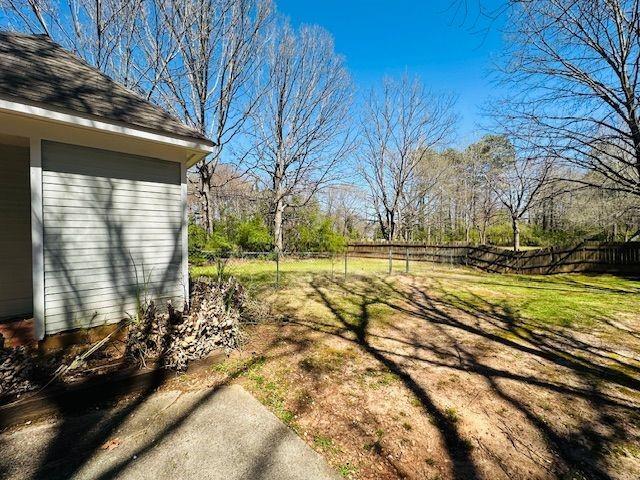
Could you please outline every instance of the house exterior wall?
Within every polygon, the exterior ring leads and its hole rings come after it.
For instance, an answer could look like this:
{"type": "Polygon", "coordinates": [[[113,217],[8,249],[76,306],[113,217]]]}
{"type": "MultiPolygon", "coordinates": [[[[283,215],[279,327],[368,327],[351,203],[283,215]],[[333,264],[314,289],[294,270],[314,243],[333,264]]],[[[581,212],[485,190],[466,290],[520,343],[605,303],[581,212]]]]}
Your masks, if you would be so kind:
{"type": "Polygon", "coordinates": [[[29,171],[29,148],[12,145],[0,145],[0,224],[2,228],[0,235],[0,319],[11,318],[32,314],[31,243],[29,171]]]}
{"type": "MultiPolygon", "coordinates": [[[[45,328],[45,303],[44,254],[42,189],[43,185],[42,156],[42,144],[46,142],[55,142],[105,150],[124,154],[165,160],[173,163],[181,169],[181,196],[185,222],[186,218],[187,186],[186,169],[206,153],[201,147],[191,148],[175,142],[172,138],[154,139],[142,138],[124,128],[121,132],[108,131],[91,125],[62,123],[54,119],[37,118],[3,110],[0,104],[0,136],[12,136],[25,139],[29,147],[30,165],[31,222],[33,313],[36,337],[41,340],[47,332],[54,331],[45,328]]],[[[183,258],[181,270],[182,278],[181,284],[188,285],[188,241],[186,227],[182,235],[182,244],[183,258]]]]}
{"type": "Polygon", "coordinates": [[[183,167],[180,163],[131,154],[42,140],[42,218],[44,237],[44,321],[46,334],[115,322],[135,313],[137,302],[145,297],[161,302],[170,299],[179,307],[188,289],[185,279],[186,251],[184,242],[185,234],[183,167]]]}

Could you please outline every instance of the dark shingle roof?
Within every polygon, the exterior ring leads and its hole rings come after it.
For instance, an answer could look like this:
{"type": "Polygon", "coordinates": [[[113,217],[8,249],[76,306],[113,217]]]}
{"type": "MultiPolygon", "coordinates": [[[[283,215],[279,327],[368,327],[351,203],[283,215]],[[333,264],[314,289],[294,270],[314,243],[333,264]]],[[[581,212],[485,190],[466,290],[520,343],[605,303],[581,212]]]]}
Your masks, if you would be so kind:
{"type": "Polygon", "coordinates": [[[0,97],[8,99],[16,99],[52,107],[58,110],[100,117],[112,121],[131,125],[155,132],[194,139],[209,145],[214,144],[195,129],[186,126],[157,106],[119,84],[95,68],[90,66],[74,54],[66,50],[43,35],[26,35],[4,32],[0,32],[0,97]]]}

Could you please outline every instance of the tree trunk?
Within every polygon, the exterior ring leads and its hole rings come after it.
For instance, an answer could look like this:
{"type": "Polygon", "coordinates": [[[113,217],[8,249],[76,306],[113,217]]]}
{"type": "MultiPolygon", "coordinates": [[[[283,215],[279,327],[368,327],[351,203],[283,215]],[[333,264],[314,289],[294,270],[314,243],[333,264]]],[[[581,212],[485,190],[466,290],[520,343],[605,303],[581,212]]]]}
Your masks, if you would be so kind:
{"type": "Polygon", "coordinates": [[[517,219],[513,219],[512,221],[513,233],[513,248],[515,252],[519,251],[520,247],[520,228],[519,223],[517,219]]]}
{"type": "Polygon", "coordinates": [[[466,244],[469,244],[470,242],[470,229],[471,229],[469,216],[467,215],[465,219],[465,240],[466,244]]]}
{"type": "Polygon", "coordinates": [[[220,197],[216,194],[212,194],[210,199],[211,209],[210,207],[212,223],[215,224],[215,220],[222,220],[221,204],[220,197]]]}
{"type": "Polygon", "coordinates": [[[274,244],[276,253],[280,254],[283,250],[283,233],[282,229],[284,208],[284,202],[280,197],[276,202],[274,218],[274,244]]]}
{"type": "Polygon", "coordinates": [[[199,188],[202,199],[202,205],[205,229],[208,234],[213,234],[214,218],[214,208],[211,189],[211,180],[212,176],[210,166],[205,159],[198,164],[199,188]]]}
{"type": "Polygon", "coordinates": [[[387,210],[387,232],[386,237],[385,235],[387,241],[393,241],[395,234],[396,226],[395,215],[396,214],[392,211],[387,210]]]}
{"type": "Polygon", "coordinates": [[[386,239],[388,234],[387,233],[387,229],[386,224],[382,217],[382,216],[379,212],[375,212],[377,213],[378,223],[380,228],[380,232],[383,238],[386,239]]]}
{"type": "Polygon", "coordinates": [[[202,218],[204,225],[204,229],[210,236],[213,232],[213,209],[211,205],[211,190],[205,186],[203,184],[200,189],[201,196],[202,212],[202,218]]]}
{"type": "Polygon", "coordinates": [[[202,199],[203,215],[204,219],[205,229],[208,234],[213,234],[213,228],[214,222],[213,209],[210,189],[203,185],[202,192],[202,199]]]}

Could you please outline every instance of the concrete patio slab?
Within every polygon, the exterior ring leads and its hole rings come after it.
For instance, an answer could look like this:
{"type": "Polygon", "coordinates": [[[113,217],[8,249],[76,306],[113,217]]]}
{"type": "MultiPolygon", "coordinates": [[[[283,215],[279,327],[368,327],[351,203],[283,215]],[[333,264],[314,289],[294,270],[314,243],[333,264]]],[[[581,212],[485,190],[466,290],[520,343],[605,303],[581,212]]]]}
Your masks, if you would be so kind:
{"type": "Polygon", "coordinates": [[[319,455],[310,448],[292,431],[240,386],[231,386],[216,390],[185,392],[172,391],[155,393],[140,402],[111,409],[23,427],[17,430],[0,435],[0,478],[13,479],[139,479],[248,479],[335,479],[336,475],[319,455]]]}

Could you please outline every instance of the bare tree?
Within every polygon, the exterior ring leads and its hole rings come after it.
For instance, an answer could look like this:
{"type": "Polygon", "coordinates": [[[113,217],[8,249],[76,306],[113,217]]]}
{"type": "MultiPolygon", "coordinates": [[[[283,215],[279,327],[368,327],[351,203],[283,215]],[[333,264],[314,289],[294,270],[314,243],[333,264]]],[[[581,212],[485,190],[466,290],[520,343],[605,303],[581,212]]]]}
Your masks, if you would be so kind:
{"type": "MultiPolygon", "coordinates": [[[[170,43],[175,44],[176,55],[169,64],[160,65],[165,71],[155,95],[178,116],[211,138],[216,145],[213,153],[197,164],[197,193],[202,202],[206,229],[210,234],[213,229],[216,208],[212,190],[219,186],[212,183],[226,147],[241,133],[256,104],[257,98],[254,80],[259,70],[265,30],[271,15],[271,5],[269,0],[158,0],[156,9],[161,16],[160,26],[170,35],[170,43]]],[[[158,54],[163,48],[149,48],[151,63],[159,64],[158,54]]],[[[163,46],[156,39],[157,32],[152,30],[152,45],[163,46]]]]}
{"type": "Polygon", "coordinates": [[[455,171],[451,157],[458,154],[451,149],[446,149],[443,153],[433,150],[423,151],[415,172],[405,186],[405,192],[401,197],[399,204],[398,226],[397,230],[404,240],[409,241],[414,239],[415,234],[427,229],[426,239],[430,241],[431,224],[428,220],[432,215],[440,194],[444,191],[449,189],[449,179],[455,171]]]}
{"type": "Polygon", "coordinates": [[[517,252],[520,248],[520,221],[540,199],[550,177],[551,168],[553,164],[548,158],[531,155],[518,155],[505,138],[503,140],[504,145],[500,152],[499,160],[494,162],[492,171],[487,174],[492,176],[490,183],[497,197],[509,214],[513,231],[513,249],[517,252]]]}
{"type": "Polygon", "coordinates": [[[128,86],[137,81],[134,68],[137,35],[136,28],[143,8],[144,0],[70,0],[63,2],[56,2],[49,0],[1,0],[0,7],[4,19],[1,23],[4,27],[31,33],[44,33],[57,42],[76,53],[92,65],[128,86]]]}
{"type": "Polygon", "coordinates": [[[345,237],[359,236],[366,230],[366,223],[363,221],[361,213],[366,200],[366,194],[360,186],[350,183],[337,183],[326,188],[324,193],[321,197],[321,203],[328,216],[334,219],[336,230],[345,237]]]}
{"type": "Polygon", "coordinates": [[[402,203],[409,204],[414,201],[408,197],[409,187],[415,180],[417,169],[431,149],[443,144],[451,133],[455,120],[453,109],[455,99],[450,95],[437,95],[425,90],[420,81],[404,76],[400,81],[385,79],[380,94],[372,90],[369,96],[361,122],[361,132],[362,144],[360,154],[359,170],[369,187],[375,215],[384,238],[390,241],[395,238],[402,203]]]}
{"type": "Polygon", "coordinates": [[[467,160],[471,165],[469,170],[473,179],[472,183],[474,207],[474,220],[479,232],[480,244],[487,244],[487,229],[499,212],[499,208],[501,203],[495,193],[496,174],[500,171],[502,167],[512,159],[515,153],[511,144],[506,138],[499,135],[487,135],[479,141],[469,146],[466,150],[467,160]]]}
{"type": "Polygon", "coordinates": [[[351,83],[342,58],[335,53],[332,37],[327,32],[317,27],[303,27],[296,33],[286,22],[275,26],[273,37],[269,47],[263,74],[269,86],[266,94],[262,96],[253,115],[254,130],[252,134],[254,142],[255,173],[271,194],[275,248],[279,253],[283,248],[283,222],[286,209],[306,204],[318,190],[339,176],[337,168],[349,152],[352,142],[349,133],[349,112],[351,101],[351,83]]]}
{"type": "Polygon", "coordinates": [[[510,11],[512,50],[504,70],[506,82],[516,93],[497,109],[496,116],[514,138],[526,136],[523,140],[545,150],[547,154],[598,174],[592,177],[580,177],[577,181],[586,185],[640,195],[640,0],[520,0],[512,0],[510,11]]]}
{"type": "Polygon", "coordinates": [[[4,28],[8,28],[12,30],[25,31],[32,33],[42,33],[51,36],[52,31],[50,26],[52,18],[56,18],[52,13],[56,11],[56,7],[52,2],[44,0],[2,0],[0,3],[0,11],[2,14],[0,18],[4,17],[2,23],[4,28]]]}
{"type": "Polygon", "coordinates": [[[266,27],[271,17],[271,0],[70,0],[66,2],[53,2],[49,0],[2,0],[0,8],[8,14],[7,26],[35,33],[44,32],[63,45],[75,51],[91,64],[170,110],[174,115],[201,131],[216,143],[214,152],[196,166],[198,196],[202,199],[206,228],[211,233],[215,214],[215,206],[212,180],[227,148],[242,131],[256,103],[259,90],[254,81],[260,68],[266,27]]]}

